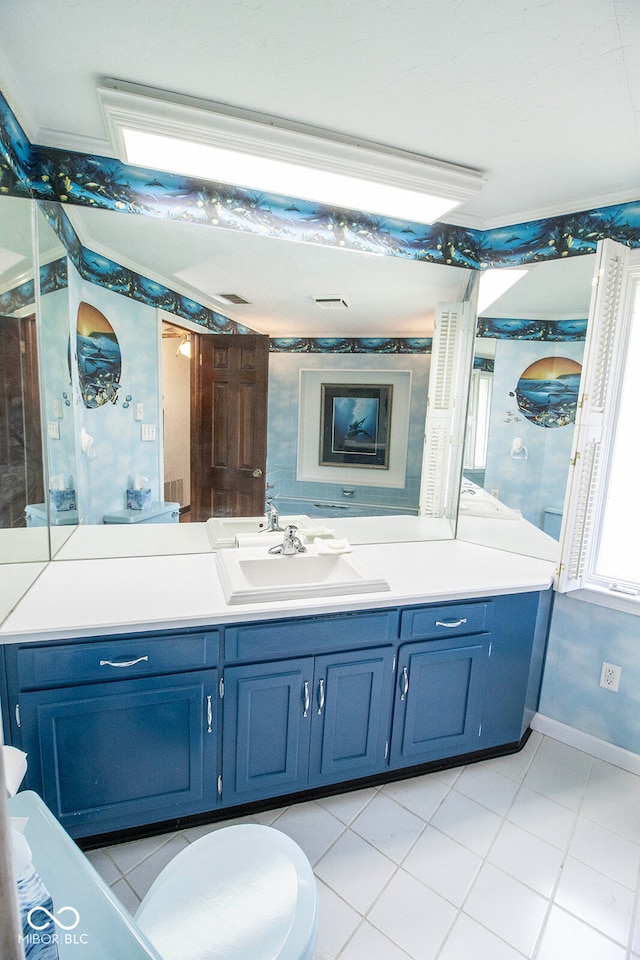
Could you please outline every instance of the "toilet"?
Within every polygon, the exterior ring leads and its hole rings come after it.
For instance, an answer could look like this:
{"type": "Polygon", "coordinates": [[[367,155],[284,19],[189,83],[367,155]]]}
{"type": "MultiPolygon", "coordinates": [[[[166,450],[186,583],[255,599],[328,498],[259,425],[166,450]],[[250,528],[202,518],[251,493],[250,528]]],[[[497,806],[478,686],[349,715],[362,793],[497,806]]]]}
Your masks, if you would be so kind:
{"type": "Polygon", "coordinates": [[[309,861],[296,843],[277,829],[255,824],[244,824],[215,830],[195,841],[177,855],[159,874],[135,914],[135,922],[164,960],[314,960],[318,917],[317,886],[309,861]]]}

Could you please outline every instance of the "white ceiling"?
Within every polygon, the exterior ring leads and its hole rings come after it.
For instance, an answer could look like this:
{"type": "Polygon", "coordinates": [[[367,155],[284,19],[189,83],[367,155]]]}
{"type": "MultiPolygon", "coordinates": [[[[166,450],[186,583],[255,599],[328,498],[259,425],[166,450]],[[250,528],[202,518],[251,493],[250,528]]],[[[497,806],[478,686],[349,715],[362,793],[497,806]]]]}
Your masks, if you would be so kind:
{"type": "MultiPolygon", "coordinates": [[[[135,0],[4,0],[0,6],[0,86],[32,142],[109,156],[110,152],[95,87],[107,76],[264,112],[480,169],[487,180],[480,195],[447,219],[471,227],[493,226],[640,198],[640,1],[628,0],[459,0],[445,4],[430,0],[135,0]]],[[[424,334],[436,299],[456,299],[461,271],[337,251],[325,251],[259,238],[237,258],[230,233],[191,227],[164,240],[143,235],[152,228],[143,218],[104,214],[102,224],[77,210],[76,224],[90,245],[114,256],[127,243],[129,260],[144,267],[140,244],[144,238],[156,272],[191,293],[238,292],[253,302],[253,324],[271,334],[302,334],[312,321],[302,315],[302,299],[329,293],[344,296],[350,308],[313,331],[329,335],[424,334]],[[296,290],[297,305],[287,320],[278,309],[277,277],[296,290]],[[302,252],[312,256],[313,274],[298,259],[302,252]],[[365,258],[368,266],[359,283],[359,262],[365,258]],[[391,314],[375,313],[381,303],[391,314]],[[274,259],[265,251],[276,243],[274,259]]],[[[222,311],[252,326],[248,308],[222,311]]]]}

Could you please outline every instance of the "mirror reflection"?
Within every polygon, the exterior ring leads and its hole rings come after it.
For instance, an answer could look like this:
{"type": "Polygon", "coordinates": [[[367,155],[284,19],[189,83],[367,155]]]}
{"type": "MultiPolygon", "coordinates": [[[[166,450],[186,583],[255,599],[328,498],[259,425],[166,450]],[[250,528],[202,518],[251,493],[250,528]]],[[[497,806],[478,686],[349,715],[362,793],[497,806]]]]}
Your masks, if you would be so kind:
{"type": "Polygon", "coordinates": [[[559,536],[572,439],[592,280],[594,256],[585,256],[532,266],[526,276],[479,315],[465,444],[464,477],[460,501],[461,530],[465,538],[473,538],[476,519],[487,515],[503,522],[505,538],[509,538],[509,521],[521,516],[557,540],[559,536]]]}
{"type": "MultiPolygon", "coordinates": [[[[67,507],[51,509],[58,522],[78,520],[83,529],[100,525],[163,524],[233,515],[264,515],[267,497],[283,513],[337,518],[417,515],[433,322],[437,302],[461,300],[469,283],[468,270],[351,252],[96,210],[64,208],[84,253],[66,262],[66,274],[43,295],[43,339],[47,355],[45,405],[58,413],[58,434],[48,445],[52,490],[67,507]],[[358,458],[346,447],[340,465],[320,465],[320,390],[328,385],[345,392],[344,404],[356,390],[372,407],[383,402],[391,411],[388,457],[384,458],[376,422],[360,425],[358,458]],[[159,311],[144,301],[146,289],[167,290],[167,309],[159,311]],[[211,329],[187,319],[197,308],[205,313],[211,329]],[[176,311],[171,301],[176,292],[188,300],[189,309],[176,311]],[[133,295],[119,296],[133,274],[138,284],[133,295]],[[372,470],[366,460],[372,450],[385,468],[372,470]]],[[[42,235],[51,235],[52,211],[44,204],[39,219],[42,235]]],[[[446,525],[425,535],[453,536],[452,523],[446,525]]],[[[53,259],[48,272],[58,275],[53,259]]],[[[57,556],[76,555],[67,548],[57,556]]]]}

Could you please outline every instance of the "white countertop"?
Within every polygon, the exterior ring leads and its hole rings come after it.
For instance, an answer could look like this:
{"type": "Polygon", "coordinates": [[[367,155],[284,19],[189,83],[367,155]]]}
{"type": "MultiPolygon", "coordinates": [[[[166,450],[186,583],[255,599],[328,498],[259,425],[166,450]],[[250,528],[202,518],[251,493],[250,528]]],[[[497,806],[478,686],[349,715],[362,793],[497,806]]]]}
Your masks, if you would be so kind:
{"type": "Polygon", "coordinates": [[[204,523],[137,527],[150,549],[152,541],[183,548],[170,554],[59,560],[49,563],[29,590],[0,626],[0,643],[107,634],[119,632],[164,629],[355,610],[547,589],[551,585],[556,564],[554,559],[541,559],[486,545],[455,540],[361,544],[352,548],[390,586],[389,592],[297,600],[227,605],[216,568],[215,555],[205,543],[204,523]]]}

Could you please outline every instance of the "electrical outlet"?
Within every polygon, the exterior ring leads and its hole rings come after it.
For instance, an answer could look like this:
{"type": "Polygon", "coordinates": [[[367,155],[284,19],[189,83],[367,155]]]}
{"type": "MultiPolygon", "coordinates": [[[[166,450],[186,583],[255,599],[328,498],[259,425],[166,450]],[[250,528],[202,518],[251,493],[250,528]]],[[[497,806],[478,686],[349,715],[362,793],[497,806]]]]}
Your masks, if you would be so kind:
{"type": "Polygon", "coordinates": [[[613,692],[618,692],[621,675],[621,667],[607,662],[602,662],[602,665],[600,679],[600,686],[613,692]]]}

